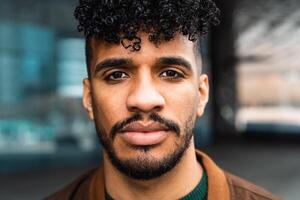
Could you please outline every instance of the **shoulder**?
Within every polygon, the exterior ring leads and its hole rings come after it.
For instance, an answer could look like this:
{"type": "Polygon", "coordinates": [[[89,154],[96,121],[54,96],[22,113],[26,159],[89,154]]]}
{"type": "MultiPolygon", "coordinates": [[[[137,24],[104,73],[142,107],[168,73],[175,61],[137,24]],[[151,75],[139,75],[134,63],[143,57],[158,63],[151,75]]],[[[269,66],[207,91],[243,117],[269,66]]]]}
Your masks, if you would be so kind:
{"type": "Polygon", "coordinates": [[[43,199],[46,200],[60,200],[79,199],[87,199],[87,196],[90,183],[92,177],[96,169],[93,169],[88,171],[79,177],[74,180],[66,186],[56,192],[45,198],[43,199]]]}
{"type": "Polygon", "coordinates": [[[275,196],[269,192],[262,188],[241,178],[238,177],[227,172],[225,172],[225,176],[226,176],[229,187],[231,199],[242,199],[261,200],[279,200],[282,199],[276,196],[275,196]]]}

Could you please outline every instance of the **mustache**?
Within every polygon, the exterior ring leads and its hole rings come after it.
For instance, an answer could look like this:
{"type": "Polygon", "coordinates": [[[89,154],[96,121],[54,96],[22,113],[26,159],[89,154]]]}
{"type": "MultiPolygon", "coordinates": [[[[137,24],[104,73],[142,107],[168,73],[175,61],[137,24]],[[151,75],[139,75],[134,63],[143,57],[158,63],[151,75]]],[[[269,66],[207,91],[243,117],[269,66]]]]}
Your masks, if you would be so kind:
{"type": "MultiPolygon", "coordinates": [[[[110,136],[114,139],[116,135],[117,134],[121,132],[125,127],[131,123],[143,120],[143,115],[140,113],[135,113],[134,115],[119,122],[115,124],[112,128],[110,132],[110,136]]],[[[161,124],[171,131],[175,132],[177,136],[180,136],[180,128],[178,124],[172,120],[168,119],[165,118],[160,116],[156,113],[151,113],[148,118],[152,121],[155,122],[157,122],[161,124]]]]}

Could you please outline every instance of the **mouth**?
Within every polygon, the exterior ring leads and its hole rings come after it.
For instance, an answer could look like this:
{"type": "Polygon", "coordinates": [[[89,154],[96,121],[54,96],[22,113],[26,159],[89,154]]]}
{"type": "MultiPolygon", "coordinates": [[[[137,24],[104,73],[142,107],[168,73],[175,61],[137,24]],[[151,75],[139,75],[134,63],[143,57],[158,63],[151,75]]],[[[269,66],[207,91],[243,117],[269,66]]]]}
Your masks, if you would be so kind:
{"type": "Polygon", "coordinates": [[[120,135],[123,140],[130,145],[135,146],[149,146],[156,145],[162,142],[166,139],[169,130],[164,126],[158,123],[143,124],[138,122],[136,122],[129,125],[122,130],[120,135]]]}

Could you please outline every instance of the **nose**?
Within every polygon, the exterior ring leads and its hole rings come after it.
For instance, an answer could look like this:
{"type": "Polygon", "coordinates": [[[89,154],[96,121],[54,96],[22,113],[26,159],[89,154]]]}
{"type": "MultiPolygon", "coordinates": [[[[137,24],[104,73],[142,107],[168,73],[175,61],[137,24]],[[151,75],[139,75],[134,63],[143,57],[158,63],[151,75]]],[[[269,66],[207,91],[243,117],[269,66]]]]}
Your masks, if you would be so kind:
{"type": "Polygon", "coordinates": [[[128,110],[131,112],[142,112],[147,113],[155,111],[159,111],[162,110],[165,105],[165,100],[163,96],[160,93],[155,85],[151,79],[152,78],[148,78],[144,77],[143,79],[139,80],[137,80],[134,82],[129,95],[128,94],[127,102],[126,102],[128,110]]]}

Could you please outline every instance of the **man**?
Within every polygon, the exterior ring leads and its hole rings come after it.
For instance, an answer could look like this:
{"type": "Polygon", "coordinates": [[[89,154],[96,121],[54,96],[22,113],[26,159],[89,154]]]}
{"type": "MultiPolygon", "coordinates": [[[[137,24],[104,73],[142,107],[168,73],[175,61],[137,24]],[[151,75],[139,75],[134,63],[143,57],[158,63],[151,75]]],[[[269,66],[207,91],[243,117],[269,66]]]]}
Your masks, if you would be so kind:
{"type": "Polygon", "coordinates": [[[90,119],[94,121],[97,132],[104,150],[103,163],[98,168],[88,172],[63,189],[47,199],[89,199],[93,200],[112,199],[140,200],[145,199],[157,200],[190,199],[226,200],[257,199],[279,199],[266,191],[243,180],[223,171],[205,154],[195,149],[193,138],[193,130],[196,118],[202,116],[206,104],[208,100],[209,88],[207,75],[201,73],[200,37],[206,33],[210,24],[218,24],[219,10],[211,0],[162,0],[158,1],[144,0],[81,0],[75,11],[75,16],[79,21],[78,29],[84,32],[86,37],[86,51],[88,78],[84,80],[83,104],[88,113],[90,119]]]}

